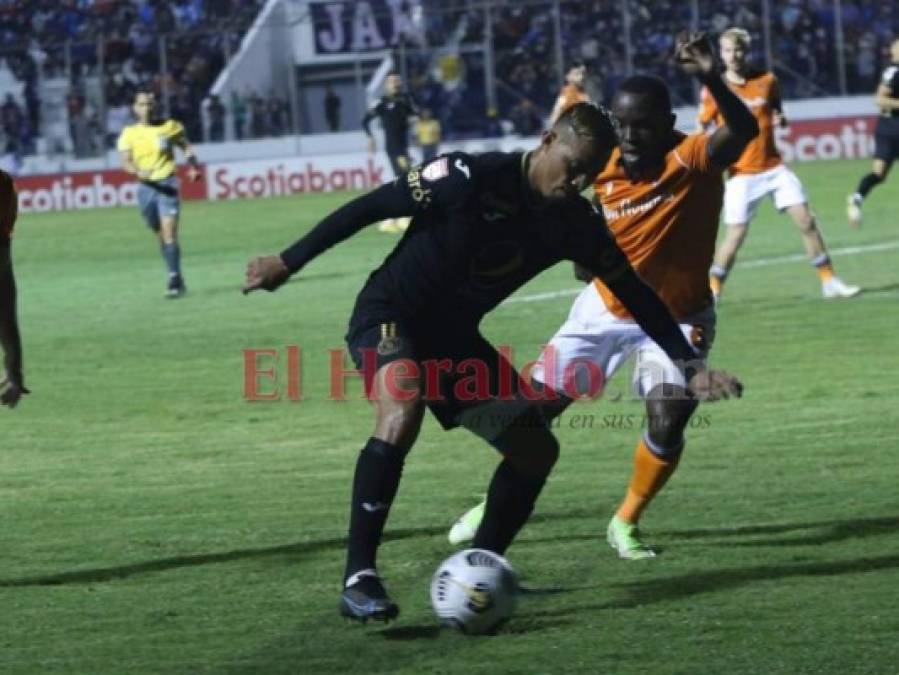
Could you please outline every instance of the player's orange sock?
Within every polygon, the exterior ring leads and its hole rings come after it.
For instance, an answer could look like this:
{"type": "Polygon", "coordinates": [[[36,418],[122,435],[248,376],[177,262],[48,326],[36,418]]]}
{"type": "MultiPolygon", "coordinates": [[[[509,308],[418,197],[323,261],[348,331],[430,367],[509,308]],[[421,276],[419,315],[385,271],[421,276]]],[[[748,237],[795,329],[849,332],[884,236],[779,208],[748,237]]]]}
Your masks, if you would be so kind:
{"type": "Polygon", "coordinates": [[[616,514],[619,519],[629,523],[636,523],[643,511],[665,484],[677,467],[679,455],[672,459],[666,460],[652,453],[647,446],[645,440],[641,439],[637,446],[634,459],[634,471],[625,497],[616,514]]]}
{"type": "Polygon", "coordinates": [[[727,276],[727,270],[722,266],[715,264],[710,268],[710,287],[712,292],[716,297],[719,296],[723,288],[724,283],[727,276]]]}
{"type": "Polygon", "coordinates": [[[835,275],[833,267],[828,255],[825,252],[811,261],[816,270],[821,282],[825,283],[832,279],[835,275]]]}

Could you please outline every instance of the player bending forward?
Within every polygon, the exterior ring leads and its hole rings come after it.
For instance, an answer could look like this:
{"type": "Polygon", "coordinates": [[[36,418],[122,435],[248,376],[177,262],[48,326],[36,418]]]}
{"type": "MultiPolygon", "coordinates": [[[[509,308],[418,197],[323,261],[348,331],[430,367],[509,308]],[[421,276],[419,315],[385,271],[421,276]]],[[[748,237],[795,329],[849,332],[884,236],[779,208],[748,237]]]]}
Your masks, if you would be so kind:
{"type": "MultiPolygon", "coordinates": [[[[685,135],[675,130],[669,91],[659,78],[638,75],[624,81],[613,98],[612,111],[618,123],[620,144],[594,183],[595,199],[602,209],[612,234],[639,275],[656,291],[704,359],[715,336],[715,311],[706,275],[714,250],[724,188],[722,174],[759,130],[753,116],[716,74],[711,45],[701,35],[679,37],[677,59],[683,69],[705,84],[721,111],[722,123],[710,137],[702,133],[685,135]]],[[[636,447],[633,472],[626,494],[606,529],[607,541],[624,560],[654,557],[654,550],[639,537],[638,520],[675,470],[685,445],[684,432],[699,402],[689,392],[682,372],[634,319],[615,292],[599,279],[593,279],[574,302],[568,318],[549,342],[532,374],[537,381],[556,391],[572,391],[562,378],[580,364],[591,364],[607,381],[632,354],[637,354],[632,383],[646,405],[647,428],[636,447]]],[[[451,543],[469,540],[481,516],[482,504],[462,516],[449,533],[451,543]]],[[[573,401],[562,393],[548,416],[557,416],[573,401]]],[[[589,394],[590,383],[575,380],[579,393],[589,394]]]]}
{"type": "Polygon", "coordinates": [[[895,159],[899,158],[899,39],[895,39],[890,48],[891,62],[883,72],[875,97],[875,101],[881,112],[875,131],[875,149],[872,170],[860,180],[856,192],[848,197],[847,214],[850,225],[854,227],[860,227],[862,220],[861,204],[871,190],[886,178],[895,159]]]}
{"type": "MultiPolygon", "coordinates": [[[[778,210],[787,212],[799,229],[808,256],[820,279],[824,298],[851,297],[860,292],[860,287],[846,284],[836,276],[820,230],[798,177],[785,165],[775,145],[774,127],[788,125],[783,112],[777,79],[773,73],[750,68],[747,60],[750,47],[750,35],[742,28],[730,28],[720,36],[720,55],[725,67],[724,78],[728,85],[746,104],[758,121],[760,132],[730,168],[730,177],[726,183],[724,202],[724,221],[727,227],[725,238],[715,255],[710,271],[710,285],[717,300],[748,232],[748,227],[760,202],[770,194],[778,210]]],[[[721,113],[708,88],[702,88],[698,122],[706,129],[722,121],[721,113]]]]}
{"type": "Polygon", "coordinates": [[[168,274],[166,297],[177,298],[187,291],[181,271],[178,229],[180,211],[179,182],[176,172],[175,147],[181,148],[189,164],[189,178],[193,181],[198,179],[200,174],[196,157],[181,123],[173,119],[161,120],[157,118],[156,102],[153,93],[140,90],[135,97],[133,108],[138,123],[124,127],[116,143],[124,170],[140,179],[137,195],[140,212],[146,223],[157,235],[168,274]]]}
{"type": "Polygon", "coordinates": [[[640,280],[610,236],[601,215],[578,194],[590,184],[616,144],[611,122],[598,107],[581,103],[564,114],[530,153],[447,154],[341,207],[283,253],[251,260],[243,290],[275,290],[316,256],[370,224],[390,217],[413,216],[409,231],[361,289],[350,322],[347,341],[356,366],[362,369],[375,406],[375,428],[359,454],[353,479],[347,558],[339,612],[355,619],[391,619],[399,612],[378,578],[376,555],[387,516],[396,494],[405,459],[418,434],[426,405],[446,429],[462,425],[484,438],[504,456],[490,483],[484,518],[474,537],[475,546],[503,554],[527,519],[558,455],[558,442],[520,385],[518,376],[477,329],[483,317],[519,287],[562,259],[574,260],[603,280],[674,363],[690,364],[689,387],[699,395],[715,399],[739,392],[739,381],[726,374],[703,370],[689,342],[655,293],[640,280]],[[480,375],[476,400],[467,400],[463,379],[471,380],[471,364],[480,375]],[[503,373],[513,373],[514,391],[502,391],[503,373]],[[435,382],[422,376],[439,363],[435,382]]]}

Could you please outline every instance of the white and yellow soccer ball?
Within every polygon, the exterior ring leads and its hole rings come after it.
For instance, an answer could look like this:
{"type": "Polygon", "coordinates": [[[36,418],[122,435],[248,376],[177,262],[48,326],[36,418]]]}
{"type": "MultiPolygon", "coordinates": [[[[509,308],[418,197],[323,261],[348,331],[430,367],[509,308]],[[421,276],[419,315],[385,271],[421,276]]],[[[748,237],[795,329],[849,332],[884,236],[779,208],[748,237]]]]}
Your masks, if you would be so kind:
{"type": "Polygon", "coordinates": [[[495,553],[481,549],[468,549],[456,553],[441,563],[433,577],[430,590],[433,609],[443,624],[452,626],[467,634],[482,634],[494,632],[512,616],[516,605],[518,590],[517,578],[511,566],[505,558],[495,553]]]}

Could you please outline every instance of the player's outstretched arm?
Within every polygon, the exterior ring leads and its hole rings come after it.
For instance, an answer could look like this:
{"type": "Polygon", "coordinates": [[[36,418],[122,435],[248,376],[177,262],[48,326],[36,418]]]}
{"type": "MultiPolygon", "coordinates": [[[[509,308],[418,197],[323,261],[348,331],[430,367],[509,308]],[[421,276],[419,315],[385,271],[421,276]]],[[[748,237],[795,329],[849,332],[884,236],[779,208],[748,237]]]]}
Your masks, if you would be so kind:
{"type": "Polygon", "coordinates": [[[16,287],[9,246],[0,241],[0,345],[3,349],[5,378],[0,381],[0,404],[14,408],[23,394],[29,393],[24,384],[22,358],[22,347],[16,312],[16,287]]]}
{"type": "Polygon", "coordinates": [[[244,294],[260,289],[274,291],[310,261],[328,249],[352,236],[368,225],[385,219],[413,215],[415,205],[395,180],[345,204],[321,221],[306,235],[279,254],[254,258],[248,265],[246,281],[243,287],[244,294]]]}
{"type": "Polygon", "coordinates": [[[724,120],[724,124],[715,131],[709,140],[709,156],[719,167],[726,167],[737,161],[748,143],[759,134],[758,123],[750,111],[725,83],[718,72],[712,47],[706,35],[702,33],[682,33],[677,37],[675,49],[675,60],[684,72],[697,78],[700,83],[704,85],[724,120]]]}

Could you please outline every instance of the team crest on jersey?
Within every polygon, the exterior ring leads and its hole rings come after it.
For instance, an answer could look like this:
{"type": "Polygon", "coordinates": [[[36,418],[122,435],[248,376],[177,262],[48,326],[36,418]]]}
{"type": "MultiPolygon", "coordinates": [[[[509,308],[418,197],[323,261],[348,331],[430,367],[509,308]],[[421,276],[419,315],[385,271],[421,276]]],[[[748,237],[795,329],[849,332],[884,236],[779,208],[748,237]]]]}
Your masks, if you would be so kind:
{"type": "Polygon", "coordinates": [[[422,176],[427,180],[433,182],[445,177],[449,174],[448,159],[445,157],[434,160],[422,169],[422,176]]]}

